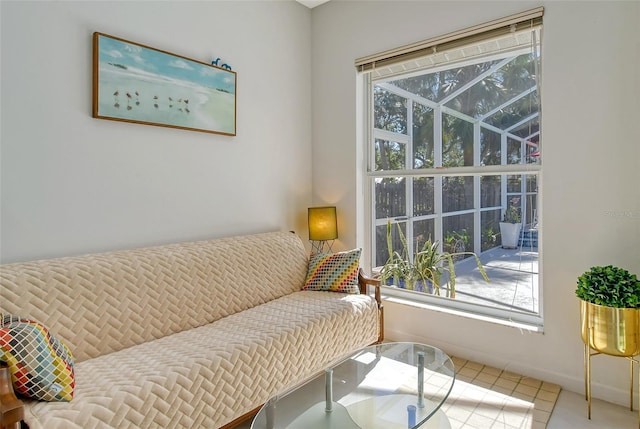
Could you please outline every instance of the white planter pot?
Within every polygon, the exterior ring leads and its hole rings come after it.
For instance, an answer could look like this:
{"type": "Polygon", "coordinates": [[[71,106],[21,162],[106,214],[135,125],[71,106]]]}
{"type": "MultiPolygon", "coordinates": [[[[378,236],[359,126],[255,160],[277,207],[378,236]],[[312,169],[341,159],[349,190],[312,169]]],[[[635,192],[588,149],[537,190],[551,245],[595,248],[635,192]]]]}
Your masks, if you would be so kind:
{"type": "Polygon", "coordinates": [[[500,222],[500,228],[502,244],[502,248],[511,249],[516,249],[518,246],[518,241],[522,225],[523,224],[517,223],[500,222]]]}

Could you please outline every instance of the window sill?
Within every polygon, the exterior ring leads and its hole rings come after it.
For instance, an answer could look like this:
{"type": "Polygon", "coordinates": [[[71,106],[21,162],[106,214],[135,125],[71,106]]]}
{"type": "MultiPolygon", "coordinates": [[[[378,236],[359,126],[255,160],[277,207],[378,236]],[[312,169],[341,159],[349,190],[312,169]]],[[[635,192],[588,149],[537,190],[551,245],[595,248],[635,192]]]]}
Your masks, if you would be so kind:
{"type": "Polygon", "coordinates": [[[544,333],[542,319],[538,317],[533,317],[531,321],[522,321],[514,320],[504,316],[481,314],[468,309],[446,307],[426,302],[418,301],[401,297],[394,294],[387,294],[383,293],[382,300],[388,302],[411,306],[417,308],[448,314],[500,325],[537,333],[544,333]]]}

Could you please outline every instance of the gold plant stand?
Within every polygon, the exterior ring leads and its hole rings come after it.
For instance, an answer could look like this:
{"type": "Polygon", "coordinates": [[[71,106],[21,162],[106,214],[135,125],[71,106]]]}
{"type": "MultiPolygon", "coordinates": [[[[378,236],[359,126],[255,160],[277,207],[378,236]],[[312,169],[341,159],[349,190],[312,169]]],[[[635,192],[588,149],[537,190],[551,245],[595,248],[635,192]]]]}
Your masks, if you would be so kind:
{"type": "MultiPolygon", "coordinates": [[[[585,383],[586,399],[588,403],[588,419],[591,419],[591,357],[602,354],[601,352],[592,352],[591,347],[585,343],[584,350],[585,383]]],[[[634,376],[634,367],[636,363],[640,369],[640,361],[635,359],[632,357],[624,357],[630,361],[630,410],[633,411],[633,398],[634,376]]],[[[639,393],[638,404],[638,429],[640,429],[640,395],[639,393]]],[[[639,373],[638,382],[639,392],[640,390],[640,370],[639,373]]]]}
{"type": "MultiPolygon", "coordinates": [[[[615,308],[598,305],[581,300],[581,324],[582,338],[585,345],[584,350],[585,393],[588,404],[588,418],[591,419],[591,357],[601,354],[605,354],[616,357],[624,357],[630,361],[630,410],[633,412],[634,367],[637,363],[640,369],[640,360],[633,358],[640,355],[640,309],[615,308]]],[[[638,412],[638,429],[640,429],[640,395],[639,393],[638,412]]],[[[640,370],[638,384],[640,391],[640,370]]]]}

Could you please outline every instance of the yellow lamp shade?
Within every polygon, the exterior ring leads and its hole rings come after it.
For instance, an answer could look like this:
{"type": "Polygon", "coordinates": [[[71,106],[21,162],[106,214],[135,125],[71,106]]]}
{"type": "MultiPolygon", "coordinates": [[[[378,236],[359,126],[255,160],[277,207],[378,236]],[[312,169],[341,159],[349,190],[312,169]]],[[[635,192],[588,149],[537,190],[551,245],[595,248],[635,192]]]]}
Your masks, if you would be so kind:
{"type": "Polygon", "coordinates": [[[309,239],[315,241],[334,240],[338,238],[337,229],[336,206],[327,206],[325,207],[314,207],[308,208],[308,217],[309,239]]]}

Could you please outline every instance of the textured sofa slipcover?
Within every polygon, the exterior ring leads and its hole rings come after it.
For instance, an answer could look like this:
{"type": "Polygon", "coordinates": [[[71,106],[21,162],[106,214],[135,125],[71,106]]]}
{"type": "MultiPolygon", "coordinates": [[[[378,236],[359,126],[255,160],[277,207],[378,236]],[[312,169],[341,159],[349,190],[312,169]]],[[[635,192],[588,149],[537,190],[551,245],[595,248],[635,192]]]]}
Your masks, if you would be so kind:
{"type": "Polygon", "coordinates": [[[25,421],[31,429],[116,427],[169,428],[218,428],[241,420],[275,394],[298,383],[351,352],[381,339],[379,301],[366,294],[358,295],[301,290],[307,273],[308,257],[299,237],[289,232],[276,232],[99,254],[5,265],[0,268],[1,311],[39,320],[70,347],[75,357],[76,388],[72,402],[42,402],[25,400],[25,421]]]}

